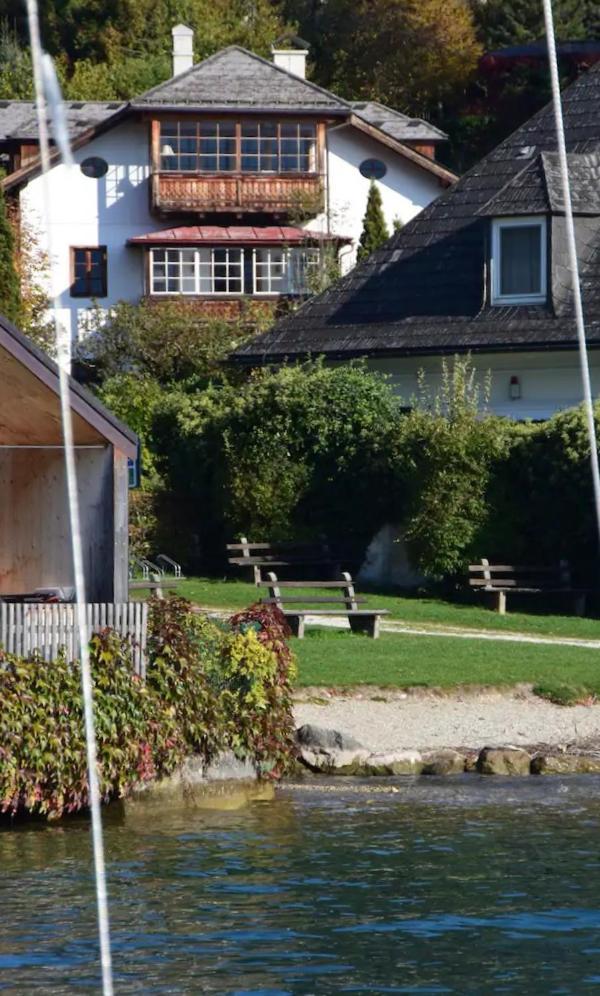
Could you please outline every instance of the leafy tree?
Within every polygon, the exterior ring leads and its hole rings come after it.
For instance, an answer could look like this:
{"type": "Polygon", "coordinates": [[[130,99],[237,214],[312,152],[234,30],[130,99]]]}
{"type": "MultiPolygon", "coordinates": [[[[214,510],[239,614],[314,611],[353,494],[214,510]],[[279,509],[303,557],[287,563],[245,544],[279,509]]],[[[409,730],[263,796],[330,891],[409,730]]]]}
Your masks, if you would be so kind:
{"type": "Polygon", "coordinates": [[[475,69],[481,49],[476,38],[473,16],[467,0],[331,0],[326,4],[316,5],[310,0],[287,0],[283,12],[298,19],[300,33],[311,42],[315,57],[317,81],[350,99],[376,99],[414,115],[437,114],[439,103],[448,100],[457,90],[462,91],[475,69]]]}
{"type": "Polygon", "coordinates": [[[267,328],[272,316],[270,311],[249,304],[246,312],[238,322],[222,319],[201,319],[193,302],[175,300],[162,302],[143,300],[138,304],[120,301],[108,315],[98,308],[90,317],[86,334],[79,343],[78,356],[80,363],[93,369],[96,377],[102,379],[124,373],[150,377],[163,386],[191,379],[197,387],[221,372],[223,360],[243,339],[267,328]]]}
{"type": "Polygon", "coordinates": [[[11,321],[18,323],[21,311],[19,276],[15,266],[15,239],[12,226],[8,217],[6,202],[3,194],[0,189],[0,312],[11,321]]]}
{"type": "Polygon", "coordinates": [[[383,211],[381,194],[377,184],[372,180],[370,186],[357,255],[359,262],[367,257],[389,239],[389,233],[383,211]]]}

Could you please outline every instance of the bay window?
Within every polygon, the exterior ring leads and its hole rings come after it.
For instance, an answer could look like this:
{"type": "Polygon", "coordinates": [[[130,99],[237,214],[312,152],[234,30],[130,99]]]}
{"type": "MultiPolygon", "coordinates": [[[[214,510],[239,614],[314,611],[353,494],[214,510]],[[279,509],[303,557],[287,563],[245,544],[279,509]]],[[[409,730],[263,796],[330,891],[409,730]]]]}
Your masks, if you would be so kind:
{"type": "Polygon", "coordinates": [[[547,293],[547,242],[546,221],[544,217],[521,217],[492,220],[491,301],[493,305],[528,304],[538,304],[546,301],[547,293]]]}
{"type": "Polygon", "coordinates": [[[150,294],[155,295],[188,295],[197,296],[220,295],[296,295],[308,293],[311,274],[319,264],[319,250],[315,247],[290,248],[280,247],[202,247],[174,249],[155,248],[150,251],[150,294]]]}
{"type": "Polygon", "coordinates": [[[316,147],[316,126],[314,122],[261,120],[239,121],[225,119],[200,121],[166,120],[160,122],[160,169],[169,172],[210,173],[231,172],[284,174],[317,172],[316,147]]]}

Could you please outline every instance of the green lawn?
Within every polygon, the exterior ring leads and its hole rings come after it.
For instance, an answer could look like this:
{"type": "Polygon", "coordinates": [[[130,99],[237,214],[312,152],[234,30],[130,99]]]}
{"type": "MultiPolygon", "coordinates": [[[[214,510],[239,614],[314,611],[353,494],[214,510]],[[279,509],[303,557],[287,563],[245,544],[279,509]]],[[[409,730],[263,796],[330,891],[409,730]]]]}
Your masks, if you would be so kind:
{"type": "MultiPolygon", "coordinates": [[[[503,617],[480,604],[465,604],[427,597],[409,597],[386,593],[363,593],[368,598],[365,607],[388,608],[391,618],[416,627],[451,626],[465,628],[477,628],[507,632],[511,631],[543,635],[600,639],[600,619],[580,618],[570,615],[546,614],[542,612],[543,600],[537,596],[521,602],[529,611],[511,611],[509,598],[509,613],[503,617]]],[[[243,608],[267,594],[266,589],[258,589],[251,583],[246,581],[199,578],[191,578],[182,582],[176,590],[199,605],[234,610],[243,608]]]]}
{"type": "MultiPolygon", "coordinates": [[[[396,687],[419,686],[449,688],[464,685],[509,686],[519,683],[532,683],[541,694],[560,702],[578,701],[588,693],[600,695],[600,650],[563,646],[550,646],[450,637],[384,633],[378,641],[344,631],[309,626],[305,640],[292,640],[299,666],[298,685],[348,686],[362,684],[396,687]]],[[[438,598],[369,593],[367,605],[389,609],[391,617],[416,628],[449,626],[556,636],[600,639],[600,619],[544,614],[541,599],[531,599],[530,606],[535,612],[510,612],[503,617],[481,605],[448,601],[438,598]]],[[[248,582],[222,579],[190,578],[179,584],[177,591],[198,605],[233,611],[246,607],[267,593],[248,582]]]]}
{"type": "Polygon", "coordinates": [[[384,634],[377,640],[347,632],[310,628],[304,640],[292,640],[299,667],[297,685],[350,686],[360,684],[395,687],[418,686],[448,688],[463,685],[508,686],[520,683],[532,683],[540,693],[557,701],[566,702],[581,699],[586,692],[600,694],[600,651],[581,648],[511,643],[487,640],[384,634]]]}

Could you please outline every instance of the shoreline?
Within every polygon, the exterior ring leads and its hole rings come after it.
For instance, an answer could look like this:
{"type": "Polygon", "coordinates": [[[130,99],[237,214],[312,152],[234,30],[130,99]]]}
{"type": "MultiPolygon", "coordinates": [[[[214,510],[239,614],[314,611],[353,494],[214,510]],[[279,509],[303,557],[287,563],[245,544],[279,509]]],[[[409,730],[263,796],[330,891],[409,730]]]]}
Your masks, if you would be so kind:
{"type": "Polygon", "coordinates": [[[562,750],[580,745],[588,749],[600,741],[600,704],[592,701],[575,705],[557,705],[532,693],[531,686],[521,685],[510,689],[470,688],[447,690],[418,689],[402,690],[368,686],[346,689],[306,688],[297,690],[294,697],[294,716],[298,727],[308,724],[335,730],[358,741],[373,753],[407,750],[429,751],[447,749],[477,751],[487,745],[510,745],[532,751],[553,749],[562,750]]]}

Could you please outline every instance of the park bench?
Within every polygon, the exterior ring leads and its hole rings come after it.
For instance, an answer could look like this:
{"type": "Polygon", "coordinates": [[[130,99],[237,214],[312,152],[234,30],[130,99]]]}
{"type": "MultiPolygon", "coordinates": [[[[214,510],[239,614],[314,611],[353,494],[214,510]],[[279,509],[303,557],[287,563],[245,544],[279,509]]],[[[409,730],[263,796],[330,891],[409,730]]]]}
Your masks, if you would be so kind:
{"type": "Polygon", "coordinates": [[[553,594],[563,594],[573,598],[574,612],[578,615],[584,615],[587,590],[572,588],[570,567],[565,560],[553,566],[504,565],[490,564],[485,557],[480,562],[469,566],[469,586],[486,594],[491,594],[494,606],[501,615],[506,613],[507,594],[520,593],[536,595],[553,594]]]}
{"type": "Polygon", "coordinates": [[[268,581],[259,581],[259,587],[269,587],[269,597],[260,600],[264,604],[271,604],[277,606],[286,618],[293,634],[299,638],[304,638],[306,616],[335,616],[346,615],[352,631],[366,633],[376,639],[379,635],[381,616],[388,614],[388,610],[361,609],[357,606],[367,600],[356,596],[351,575],[343,571],[340,579],[331,581],[279,581],[274,572],[267,572],[268,581]],[[303,594],[294,595],[293,591],[304,588],[319,589],[319,595],[303,594]],[[336,590],[341,591],[341,595],[329,596],[325,593],[336,590]],[[312,605],[329,604],[329,608],[313,608],[312,605]]]}
{"type": "Polygon", "coordinates": [[[323,541],[314,543],[270,542],[251,543],[242,535],[240,542],[228,544],[226,548],[229,554],[228,563],[236,566],[251,568],[255,583],[260,584],[262,576],[261,570],[272,567],[296,568],[301,567],[319,567],[328,569],[328,573],[339,574],[341,564],[331,553],[327,543],[323,541]]]}

